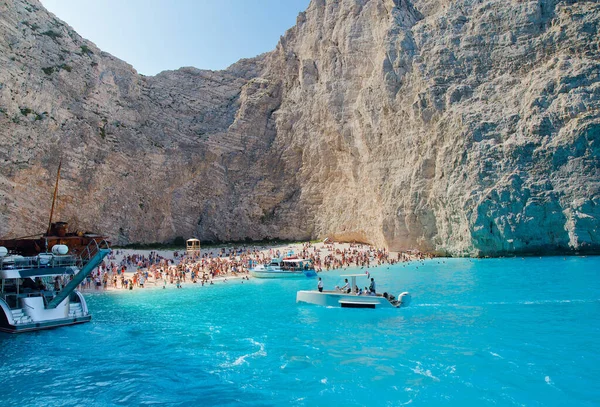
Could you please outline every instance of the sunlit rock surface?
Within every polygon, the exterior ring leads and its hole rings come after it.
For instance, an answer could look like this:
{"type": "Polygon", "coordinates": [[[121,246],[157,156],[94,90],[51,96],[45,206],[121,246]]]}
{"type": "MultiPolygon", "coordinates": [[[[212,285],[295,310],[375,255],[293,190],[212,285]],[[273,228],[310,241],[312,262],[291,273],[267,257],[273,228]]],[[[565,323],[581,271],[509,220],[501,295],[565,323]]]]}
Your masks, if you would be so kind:
{"type": "Polygon", "coordinates": [[[130,65],[98,49],[34,1],[1,0],[0,11],[0,236],[14,237],[43,231],[47,223],[58,160],[63,159],[57,218],[68,221],[75,228],[108,232],[114,243],[159,242],[195,235],[204,240],[335,238],[368,242],[395,250],[412,248],[455,255],[499,255],[516,253],[599,250],[600,202],[600,6],[593,1],[421,0],[313,0],[273,51],[218,72],[187,68],[147,77],[138,74],[130,65]]]}

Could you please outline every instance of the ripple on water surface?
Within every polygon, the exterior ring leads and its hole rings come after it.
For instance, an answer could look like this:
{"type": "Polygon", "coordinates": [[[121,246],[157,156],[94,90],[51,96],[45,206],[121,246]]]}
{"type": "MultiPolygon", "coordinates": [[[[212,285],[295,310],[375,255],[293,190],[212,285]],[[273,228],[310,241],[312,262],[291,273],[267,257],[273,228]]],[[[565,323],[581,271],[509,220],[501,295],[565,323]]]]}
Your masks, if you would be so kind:
{"type": "MultiPolygon", "coordinates": [[[[495,259],[489,260],[447,259],[372,269],[380,290],[396,294],[409,289],[413,294],[413,304],[404,310],[351,310],[295,304],[295,291],[316,287],[316,280],[233,281],[206,287],[187,285],[184,289],[150,290],[86,295],[94,320],[89,324],[22,335],[0,335],[2,350],[0,377],[3,405],[73,406],[78,405],[341,405],[355,406],[384,405],[593,405],[600,397],[600,355],[596,343],[600,328],[600,262],[598,258],[495,259]]],[[[334,287],[347,270],[321,274],[326,287],[334,287]]]]}

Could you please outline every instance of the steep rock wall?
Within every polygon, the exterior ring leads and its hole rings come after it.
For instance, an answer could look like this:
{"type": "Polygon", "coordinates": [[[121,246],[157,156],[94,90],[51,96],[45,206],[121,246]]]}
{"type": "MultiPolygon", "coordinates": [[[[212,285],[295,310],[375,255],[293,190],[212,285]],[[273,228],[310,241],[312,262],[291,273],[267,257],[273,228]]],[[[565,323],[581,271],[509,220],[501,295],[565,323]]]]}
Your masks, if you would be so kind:
{"type": "Polygon", "coordinates": [[[288,86],[279,112],[278,136],[284,145],[303,149],[303,163],[299,174],[305,203],[312,206],[316,236],[331,235],[343,239],[369,240],[394,248],[418,247],[425,250],[459,254],[495,255],[514,252],[542,252],[598,248],[599,182],[599,112],[598,5],[593,2],[526,1],[522,2],[489,1],[417,2],[391,1],[315,1],[279,45],[293,75],[286,75],[288,86]]]}
{"type": "Polygon", "coordinates": [[[81,228],[107,231],[117,243],[164,241],[194,234],[205,240],[330,237],[363,241],[396,249],[414,248],[456,255],[496,255],[518,252],[543,252],[598,249],[600,157],[600,77],[598,27],[600,7],[591,1],[314,0],[271,53],[237,63],[221,73],[184,68],[150,77],[139,76],[130,66],[98,49],[34,2],[11,0],[0,2],[0,160],[0,235],[23,235],[43,230],[48,215],[54,172],[61,156],[64,162],[58,216],[81,228]]]}

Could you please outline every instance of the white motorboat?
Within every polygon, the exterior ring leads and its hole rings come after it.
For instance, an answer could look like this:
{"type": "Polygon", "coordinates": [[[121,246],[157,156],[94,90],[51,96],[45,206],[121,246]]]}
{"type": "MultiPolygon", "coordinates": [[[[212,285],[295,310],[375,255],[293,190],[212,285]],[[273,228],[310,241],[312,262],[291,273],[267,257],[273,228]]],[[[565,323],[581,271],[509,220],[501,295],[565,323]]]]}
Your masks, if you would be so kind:
{"type": "Polygon", "coordinates": [[[93,240],[80,255],[66,255],[68,248],[63,245],[55,245],[51,253],[41,253],[36,256],[27,257],[21,256],[6,256],[7,250],[0,246],[0,331],[11,333],[25,332],[83,323],[91,320],[85,299],[76,288],[102,261],[110,251],[107,242],[93,240]],[[54,282],[64,279],[68,282],[63,286],[55,287],[54,282]]]}
{"type": "Polygon", "coordinates": [[[411,294],[408,292],[403,292],[396,298],[386,293],[382,294],[374,294],[364,293],[360,294],[356,282],[356,277],[367,277],[367,274],[355,274],[351,275],[343,275],[342,277],[351,277],[351,292],[345,292],[338,290],[322,291],[314,290],[297,292],[297,303],[306,303],[330,307],[355,308],[394,308],[405,307],[409,305],[411,300],[411,294]]]}
{"type": "Polygon", "coordinates": [[[260,264],[250,270],[250,273],[257,278],[282,278],[305,277],[314,277],[317,275],[311,259],[301,259],[294,257],[287,257],[282,259],[280,258],[272,259],[270,263],[267,265],[260,264]]]}

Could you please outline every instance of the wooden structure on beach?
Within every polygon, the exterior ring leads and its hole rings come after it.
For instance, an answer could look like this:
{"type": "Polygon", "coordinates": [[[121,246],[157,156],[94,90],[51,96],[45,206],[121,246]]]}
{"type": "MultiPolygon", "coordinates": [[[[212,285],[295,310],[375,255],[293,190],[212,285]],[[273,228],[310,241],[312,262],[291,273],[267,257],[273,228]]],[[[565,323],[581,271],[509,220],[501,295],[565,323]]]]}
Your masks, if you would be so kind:
{"type": "Polygon", "coordinates": [[[186,241],[186,254],[189,256],[195,257],[199,257],[201,252],[200,242],[201,241],[195,238],[191,238],[186,241]]]}

